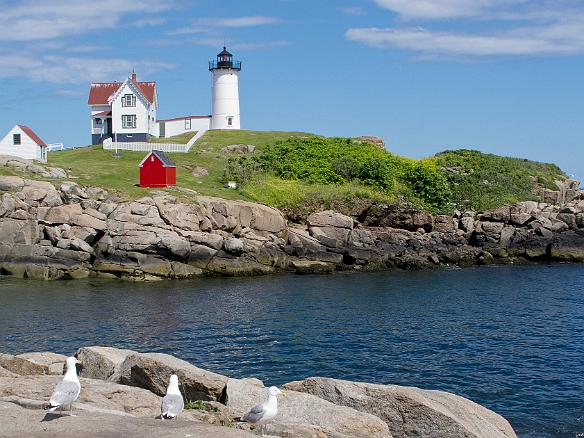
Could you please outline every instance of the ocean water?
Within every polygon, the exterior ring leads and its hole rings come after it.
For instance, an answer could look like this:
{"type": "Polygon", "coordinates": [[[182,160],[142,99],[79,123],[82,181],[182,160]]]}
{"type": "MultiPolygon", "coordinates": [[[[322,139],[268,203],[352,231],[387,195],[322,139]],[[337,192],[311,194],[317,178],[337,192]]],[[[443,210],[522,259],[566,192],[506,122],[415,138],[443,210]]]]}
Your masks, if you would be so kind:
{"type": "Polygon", "coordinates": [[[482,267],[425,271],[394,271],[371,273],[341,273],[325,276],[302,276],[292,275],[246,278],[215,278],[147,283],[131,283],[114,280],[91,279],[65,282],[40,282],[0,277],[0,352],[15,354],[32,351],[52,351],[69,355],[82,346],[98,345],[168,353],[206,369],[235,378],[257,377],[267,385],[277,385],[315,375],[382,384],[393,384],[448,391],[466,397],[506,417],[521,438],[584,437],[584,265],[556,264],[521,267],[482,267]]]}

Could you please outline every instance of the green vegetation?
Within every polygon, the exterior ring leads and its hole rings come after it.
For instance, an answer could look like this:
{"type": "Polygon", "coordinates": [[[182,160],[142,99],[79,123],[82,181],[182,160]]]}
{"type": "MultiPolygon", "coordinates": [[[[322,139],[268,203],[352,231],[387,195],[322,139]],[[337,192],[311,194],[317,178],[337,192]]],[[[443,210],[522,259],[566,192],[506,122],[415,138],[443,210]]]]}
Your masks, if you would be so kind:
{"type": "Polygon", "coordinates": [[[192,138],[196,133],[191,132],[188,132],[175,136],[167,138],[152,138],[147,141],[150,143],[164,143],[183,144],[187,144],[192,138]]]}
{"type": "Polygon", "coordinates": [[[557,165],[536,162],[525,159],[503,157],[471,150],[458,150],[456,151],[446,151],[435,155],[436,163],[445,169],[444,173],[449,186],[452,192],[451,200],[457,207],[478,210],[485,210],[492,209],[507,203],[514,203],[526,200],[536,200],[538,189],[542,187],[557,190],[554,180],[567,178],[557,165]]]}
{"type": "Polygon", "coordinates": [[[271,204],[283,209],[316,204],[333,205],[343,198],[345,202],[355,197],[365,198],[385,202],[391,202],[400,194],[404,199],[433,212],[447,211],[450,194],[444,177],[433,160],[416,161],[412,159],[397,156],[381,149],[369,142],[343,138],[325,138],[311,136],[302,138],[296,137],[268,145],[261,154],[248,157],[230,158],[223,178],[237,181],[250,198],[258,200],[262,195],[271,204]],[[295,184],[279,182],[280,187],[274,183],[274,177],[295,184]]]}
{"type": "Polygon", "coordinates": [[[205,411],[210,412],[220,412],[220,409],[217,407],[208,405],[205,401],[201,400],[191,401],[192,400],[188,400],[184,402],[184,408],[187,409],[193,409],[205,411]]]}
{"type": "MultiPolygon", "coordinates": [[[[189,152],[169,154],[177,166],[177,187],[149,189],[139,187],[139,164],[147,153],[122,151],[119,158],[98,146],[49,153],[50,166],[68,168],[82,186],[99,186],[117,194],[121,200],[136,199],[162,192],[172,194],[186,201],[194,200],[194,194],[255,201],[279,208],[291,217],[304,215],[312,211],[325,208],[347,213],[367,204],[399,202],[436,213],[451,213],[454,208],[482,210],[495,208],[503,204],[534,199],[538,189],[544,187],[556,189],[553,180],[566,177],[557,166],[522,159],[502,157],[469,150],[448,151],[420,160],[397,156],[368,142],[342,138],[325,138],[303,133],[232,130],[228,131],[209,131],[195,143],[189,152]],[[235,144],[255,145],[255,154],[220,153],[223,147],[235,144]],[[229,179],[238,182],[237,190],[223,188],[229,179]],[[198,166],[204,168],[210,173],[205,176],[192,175],[198,166]]],[[[186,143],[193,137],[190,133],[167,139],[157,139],[152,142],[186,143]]],[[[19,173],[0,167],[0,174],[19,173]]]]}
{"type": "MultiPolygon", "coordinates": [[[[224,189],[223,173],[229,154],[218,153],[220,149],[230,144],[253,144],[260,150],[267,145],[297,135],[306,135],[297,133],[242,131],[209,131],[193,145],[189,153],[168,153],[177,166],[177,178],[178,186],[161,189],[139,188],[139,163],[146,157],[146,152],[119,151],[122,157],[114,157],[111,151],[103,150],[101,145],[49,153],[48,163],[51,167],[71,168],[70,173],[78,178],[76,182],[84,186],[99,186],[117,194],[121,200],[130,200],[152,195],[154,193],[166,192],[188,201],[195,195],[187,190],[194,191],[201,195],[222,197],[228,199],[244,199],[239,190],[224,189]],[[196,177],[192,173],[196,167],[203,167],[209,172],[208,176],[196,177]]],[[[188,136],[180,136],[163,139],[165,143],[186,142],[192,138],[192,133],[188,136]]]]}

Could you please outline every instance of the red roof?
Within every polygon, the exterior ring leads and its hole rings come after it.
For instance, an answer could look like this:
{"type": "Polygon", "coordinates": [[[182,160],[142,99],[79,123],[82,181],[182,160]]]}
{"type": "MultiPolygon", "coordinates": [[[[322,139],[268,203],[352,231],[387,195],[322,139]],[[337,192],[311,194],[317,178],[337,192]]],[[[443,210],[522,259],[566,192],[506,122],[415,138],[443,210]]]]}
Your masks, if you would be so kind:
{"type": "Polygon", "coordinates": [[[37,145],[46,147],[46,145],[29,127],[21,125],[16,125],[25,132],[37,145]]]}
{"type": "MultiPolygon", "coordinates": [[[[111,95],[117,92],[120,87],[125,82],[110,82],[106,83],[92,83],[91,85],[89,97],[88,101],[88,105],[109,105],[108,101],[111,95]]],[[[136,86],[144,96],[150,103],[154,103],[156,82],[137,82],[130,79],[132,83],[136,86]]]]}
{"type": "Polygon", "coordinates": [[[110,116],[112,115],[112,111],[104,111],[92,115],[92,117],[97,117],[110,116]]]}

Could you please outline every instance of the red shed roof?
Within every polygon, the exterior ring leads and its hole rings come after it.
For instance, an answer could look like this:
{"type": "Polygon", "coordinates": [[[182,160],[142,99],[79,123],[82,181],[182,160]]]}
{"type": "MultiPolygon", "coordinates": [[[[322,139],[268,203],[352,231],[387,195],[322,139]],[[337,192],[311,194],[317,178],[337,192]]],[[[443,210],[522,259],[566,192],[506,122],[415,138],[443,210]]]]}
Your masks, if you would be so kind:
{"type": "Polygon", "coordinates": [[[142,161],[139,165],[139,167],[142,167],[145,161],[152,155],[156,156],[161,163],[162,163],[163,167],[176,167],[176,165],[165,152],[158,150],[152,150],[142,161]]]}
{"type": "Polygon", "coordinates": [[[21,125],[16,125],[25,132],[37,145],[46,147],[46,145],[29,127],[21,125]]]}
{"type": "MultiPolygon", "coordinates": [[[[110,96],[118,91],[120,87],[125,82],[108,82],[106,83],[92,83],[91,85],[89,97],[88,101],[88,105],[108,105],[110,96]]],[[[150,103],[154,103],[156,83],[154,82],[137,82],[129,79],[150,103]]]]}

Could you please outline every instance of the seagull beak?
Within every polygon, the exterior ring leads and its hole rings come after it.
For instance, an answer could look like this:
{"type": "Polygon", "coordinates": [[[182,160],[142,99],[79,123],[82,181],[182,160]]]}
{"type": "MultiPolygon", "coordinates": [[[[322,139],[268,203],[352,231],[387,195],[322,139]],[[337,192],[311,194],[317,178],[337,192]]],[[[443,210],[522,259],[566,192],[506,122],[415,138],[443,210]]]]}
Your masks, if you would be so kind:
{"type": "Polygon", "coordinates": [[[282,392],[279,393],[281,394],[279,395],[286,396],[286,394],[282,392]]]}
{"type": "Polygon", "coordinates": [[[78,358],[76,361],[76,364],[81,365],[82,365],[82,363],[78,358]]]}

